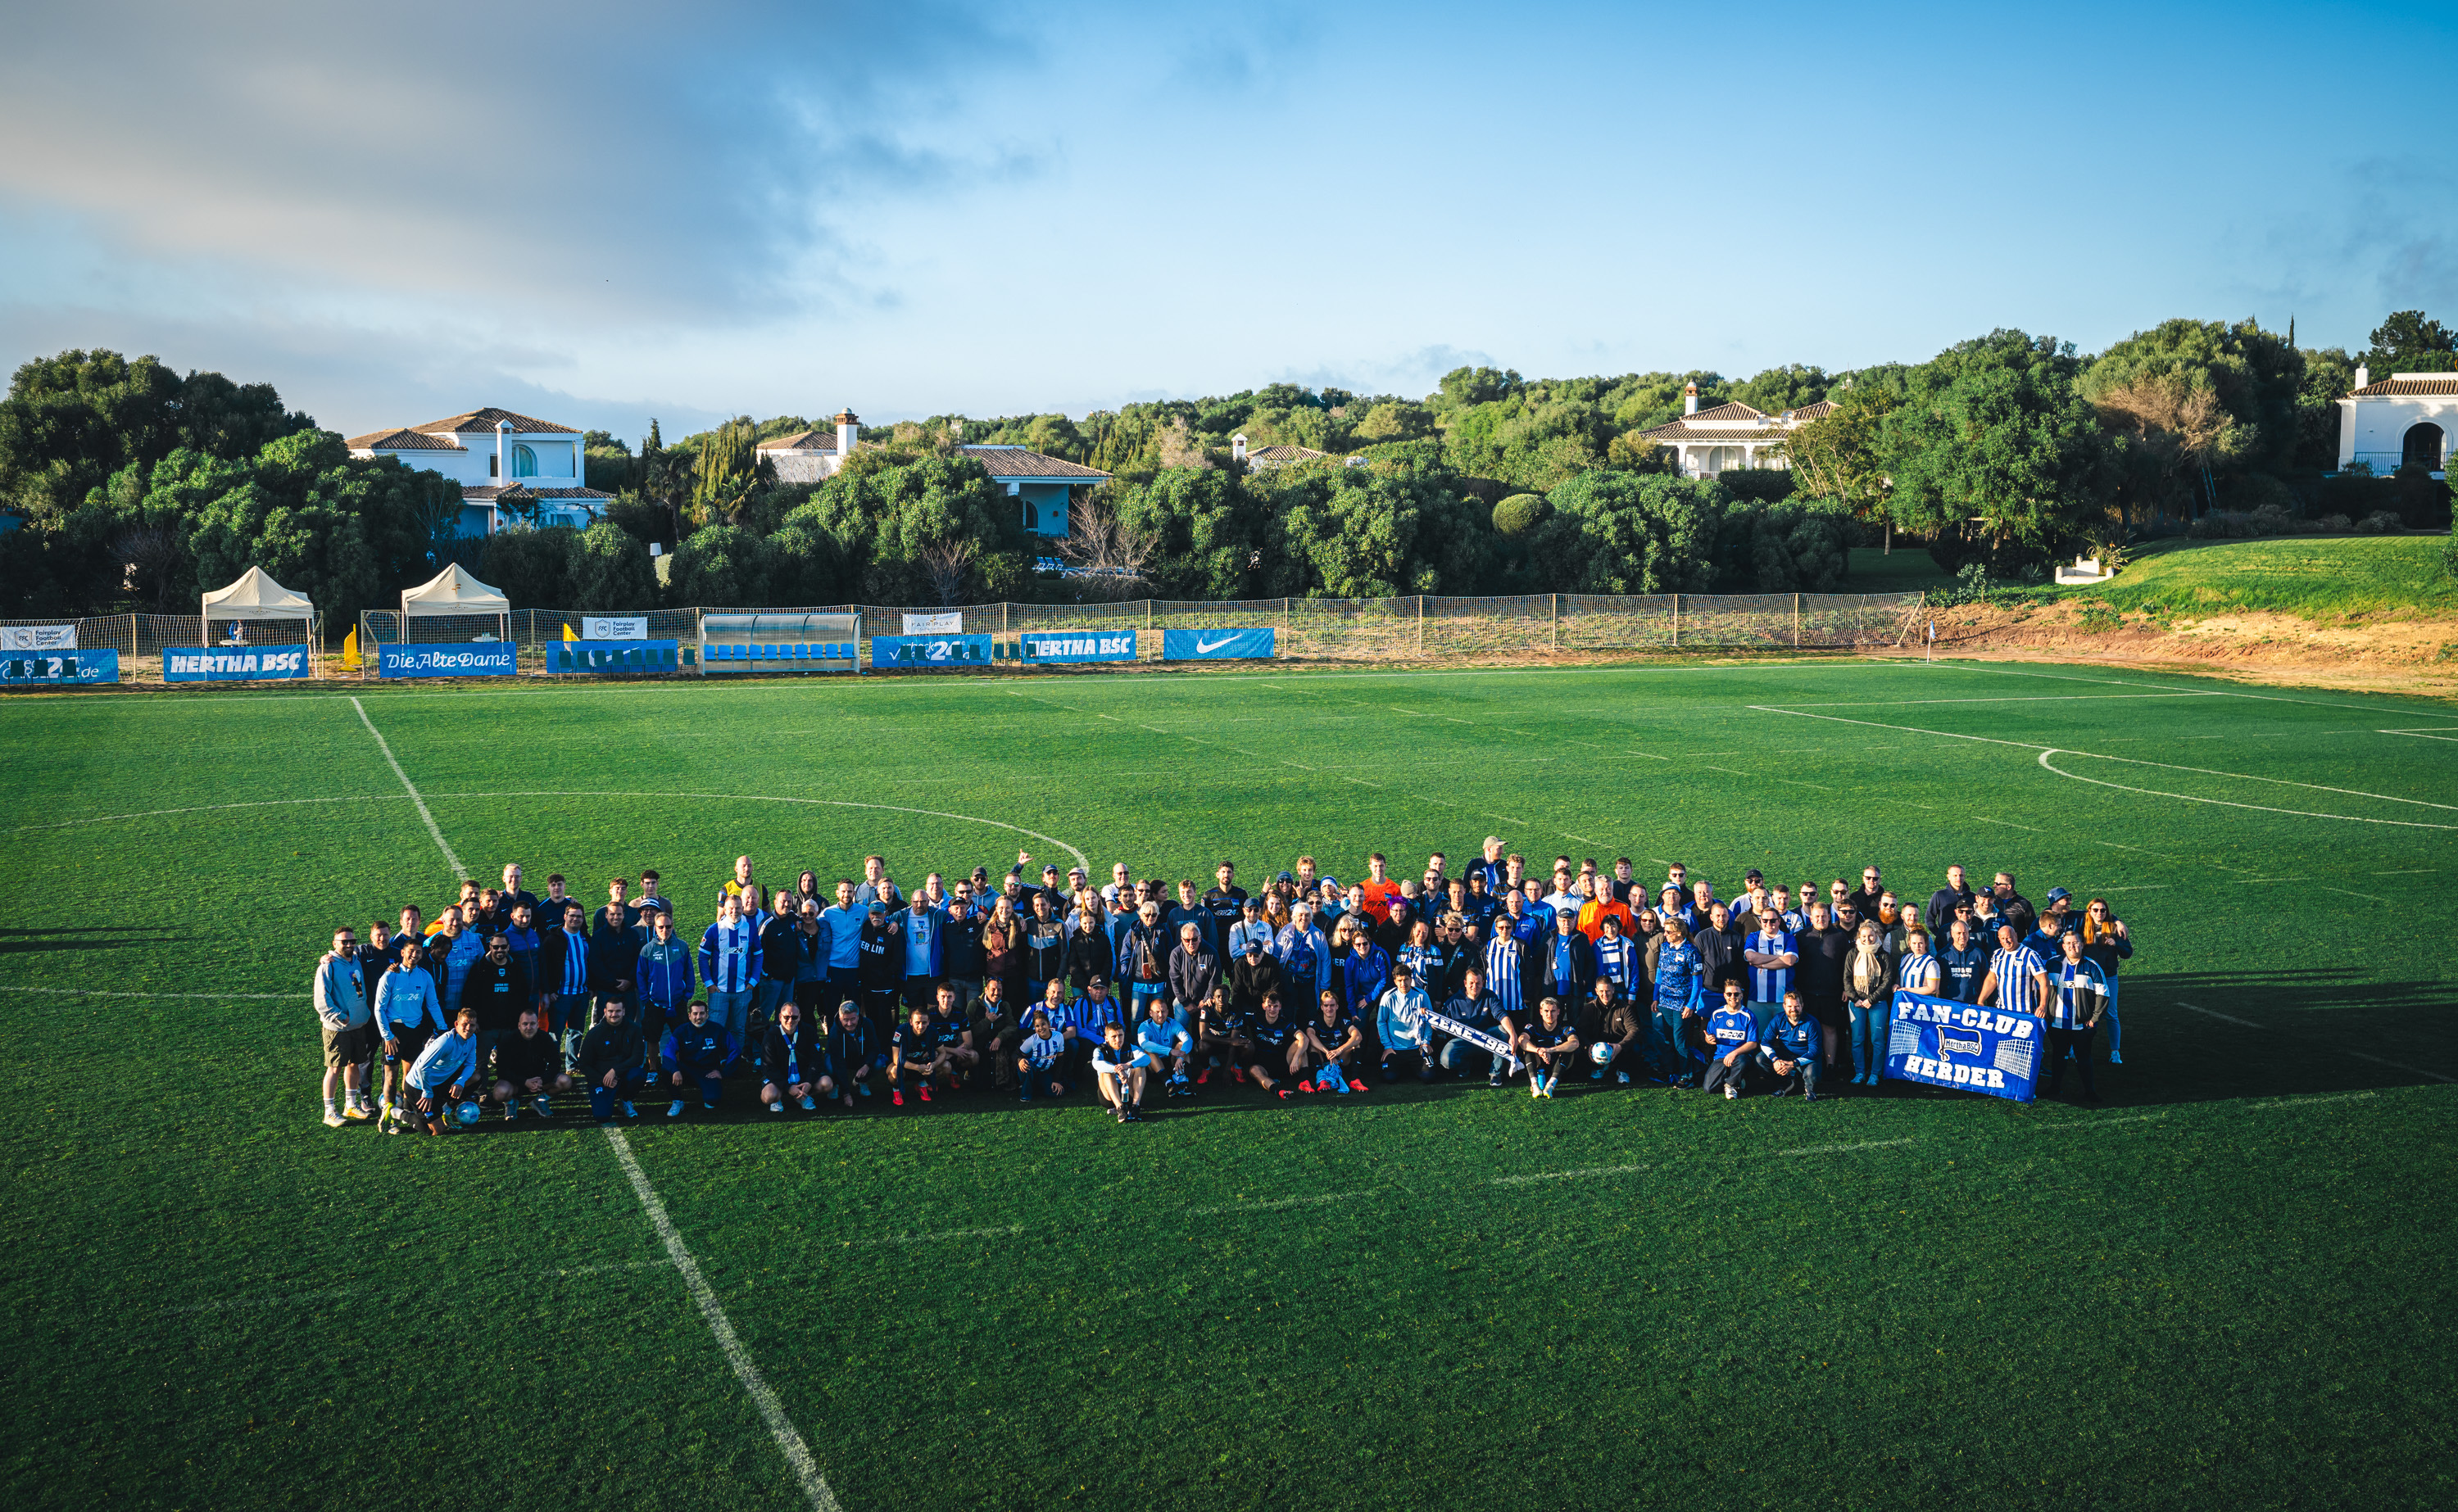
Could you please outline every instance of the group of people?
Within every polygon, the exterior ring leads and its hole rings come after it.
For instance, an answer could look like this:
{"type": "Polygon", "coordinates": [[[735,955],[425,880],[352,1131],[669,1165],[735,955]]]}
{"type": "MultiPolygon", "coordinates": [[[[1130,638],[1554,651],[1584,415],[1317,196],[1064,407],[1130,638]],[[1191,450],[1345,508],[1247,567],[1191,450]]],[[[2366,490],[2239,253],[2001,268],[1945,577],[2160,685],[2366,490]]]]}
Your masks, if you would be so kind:
{"type": "Polygon", "coordinates": [[[966,1088],[1039,1101],[1091,1089],[1121,1124],[1221,1079],[1276,1096],[1361,1094],[1379,1082],[1480,1076],[1553,1098],[1566,1081],[1820,1098],[1842,1085],[1880,1085],[1897,987],[2038,1018],[2051,1052],[2047,1091],[2058,1094],[2070,1062],[2094,1103],[2096,1037],[2105,1023],[2109,1062],[2121,1065],[2116,980],[2135,943],[2106,901],[2052,887],[2035,907],[2005,871],[1974,889],[1958,864],[1917,904],[1885,886],[1879,867],[1795,889],[1749,869],[1729,899],[1676,862],[1659,885],[1637,880],[1626,856],[1608,870],[1560,855],[1543,876],[1491,837],[1458,873],[1438,851],[1417,878],[1394,878],[1380,852],[1345,885],[1302,857],[1250,893],[1224,860],[1209,886],[1135,878],[1120,861],[1105,885],[1020,853],[1006,873],[927,874],[908,895],[877,854],[825,889],[813,870],[771,892],[743,856],[713,898],[715,921],[687,938],[655,871],[610,880],[602,905],[572,899],[560,874],[536,897],[514,863],[493,887],[468,880],[431,922],[417,904],[335,935],[313,978],[323,1044],[323,1122],[442,1132],[496,1109],[504,1120],[552,1117],[556,1096],[580,1091],[601,1124],[664,1098],[669,1119],[726,1105],[729,1083],[747,1083],[771,1115],[885,1100],[897,1108],[966,1088]]]}

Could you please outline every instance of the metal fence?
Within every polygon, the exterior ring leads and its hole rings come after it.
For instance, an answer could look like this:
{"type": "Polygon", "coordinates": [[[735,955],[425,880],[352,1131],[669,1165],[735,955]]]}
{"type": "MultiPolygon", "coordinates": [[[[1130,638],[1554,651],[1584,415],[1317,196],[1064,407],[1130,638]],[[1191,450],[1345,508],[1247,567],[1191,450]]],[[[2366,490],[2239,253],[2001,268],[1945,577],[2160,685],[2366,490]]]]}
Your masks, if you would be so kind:
{"type": "Polygon", "coordinates": [[[36,619],[0,619],[0,627],[38,627],[75,626],[78,649],[115,651],[118,653],[121,681],[160,681],[163,649],[230,644],[235,626],[243,626],[244,644],[255,646],[306,645],[320,649],[322,621],[312,624],[300,620],[237,621],[216,618],[209,623],[199,615],[126,614],[36,619]]]}
{"type": "MultiPolygon", "coordinates": [[[[1278,632],[1278,654],[1285,659],[1357,662],[1404,662],[1553,652],[1803,650],[1901,645],[1906,638],[1924,595],[1905,594],[1646,595],[1622,597],[1555,594],[1458,598],[1429,596],[1369,600],[1293,598],[1238,601],[1134,600],[1079,604],[998,603],[926,610],[863,605],[589,611],[589,617],[643,617],[651,639],[697,643],[704,614],[855,614],[862,639],[902,633],[906,613],[957,614],[963,633],[991,635],[1004,660],[1014,656],[1013,638],[1028,631],[1132,628],[1137,632],[1138,660],[1159,660],[1165,630],[1270,627],[1278,632]]],[[[530,610],[505,615],[423,616],[406,622],[397,611],[366,611],[359,622],[363,675],[373,676],[378,646],[406,641],[455,644],[510,639],[521,651],[524,672],[543,672],[543,645],[581,634],[583,611],[530,610]]]]}

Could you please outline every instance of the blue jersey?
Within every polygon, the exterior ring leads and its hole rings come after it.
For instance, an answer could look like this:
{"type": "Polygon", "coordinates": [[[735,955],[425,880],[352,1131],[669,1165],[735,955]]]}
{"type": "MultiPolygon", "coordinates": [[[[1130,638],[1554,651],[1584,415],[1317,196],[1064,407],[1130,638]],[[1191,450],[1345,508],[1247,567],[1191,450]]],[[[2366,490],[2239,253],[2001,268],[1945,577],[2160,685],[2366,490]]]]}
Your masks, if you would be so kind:
{"type": "Polygon", "coordinates": [[[1174,1019],[1166,1018],[1156,1024],[1147,1019],[1138,1025],[1135,1039],[1135,1048],[1147,1055],[1163,1058],[1190,1053],[1192,1049],[1192,1040],[1187,1030],[1177,1025],[1174,1019]]]}
{"type": "MultiPolygon", "coordinates": [[[[1797,967],[1771,967],[1752,966],[1746,972],[1751,1002],[1780,1004],[1786,993],[1794,988],[1797,967]]],[[[1789,933],[1768,934],[1761,930],[1749,936],[1744,948],[1765,954],[1797,956],[1796,937],[1789,933]]]]}
{"type": "Polygon", "coordinates": [[[1506,1014],[1518,1013],[1522,1001],[1520,977],[1521,948],[1515,937],[1507,931],[1501,931],[1488,943],[1485,954],[1485,972],[1488,986],[1502,1005],[1501,1011],[1506,1014]]]}
{"type": "Polygon", "coordinates": [[[821,917],[822,928],[827,938],[826,956],[827,966],[832,971],[857,971],[860,964],[859,942],[862,928],[867,918],[866,909],[833,905],[823,911],[821,917]]]}
{"type": "Polygon", "coordinates": [[[1771,1058],[1793,1060],[1820,1060],[1823,1044],[1823,1033],[1820,1023],[1806,1014],[1796,1024],[1780,1012],[1767,1023],[1761,1032],[1762,1043],[1771,1058]]]}
{"type": "Polygon", "coordinates": [[[1599,940],[1594,948],[1598,978],[1614,983],[1619,995],[1627,997],[1635,995],[1636,978],[1643,968],[1643,957],[1637,942],[1626,937],[1599,940]]]}
{"type": "Polygon", "coordinates": [[[1697,947],[1685,942],[1675,943],[1668,941],[1659,947],[1654,984],[1657,1004],[1695,1010],[1703,1006],[1704,963],[1697,947]]]}
{"type": "Polygon", "coordinates": [[[734,1043],[726,1028],[713,1022],[695,1026],[687,1022],[669,1030],[663,1040],[660,1058],[666,1065],[690,1076],[703,1078],[719,1075],[737,1059],[734,1043]]]}
{"type": "Polygon", "coordinates": [[[2106,975],[2096,963],[2087,959],[2071,963],[2061,961],[2050,971],[2051,1000],[2048,1010],[2048,1026],[2062,1029],[2077,1029],[2089,1025],[2103,1008],[2109,993],[2106,975]]]}
{"type": "Polygon", "coordinates": [[[2027,947],[2019,946],[2010,949],[1998,949],[1990,958],[1990,971],[1994,974],[1998,990],[1997,1006],[2010,1013],[2038,1013],[2043,1006],[2038,1002],[2034,974],[2046,972],[2046,965],[2038,956],[2027,947]]]}
{"type": "Polygon", "coordinates": [[[1756,1017],[1745,1007],[1719,1007],[1709,1016],[1707,1029],[1711,1055],[1719,1057],[1755,1041],[1758,1037],[1756,1017]]]}
{"type": "Polygon", "coordinates": [[[1939,994],[1963,1003],[1976,1003],[1989,964],[1989,952],[1975,943],[1957,948],[1948,942],[1936,947],[1934,953],[1943,974],[1939,994]]]}

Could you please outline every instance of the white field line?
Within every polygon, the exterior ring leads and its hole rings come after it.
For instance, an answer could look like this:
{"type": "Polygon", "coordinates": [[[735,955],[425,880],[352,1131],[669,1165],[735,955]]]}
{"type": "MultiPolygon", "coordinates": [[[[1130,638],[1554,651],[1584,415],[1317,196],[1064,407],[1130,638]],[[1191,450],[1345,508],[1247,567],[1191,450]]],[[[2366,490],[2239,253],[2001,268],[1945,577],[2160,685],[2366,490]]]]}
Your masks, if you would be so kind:
{"type": "Polygon", "coordinates": [[[2258,1029],[2263,1028],[2259,1024],[2185,1002],[2177,1001],[2177,1005],[2199,1014],[2241,1026],[2258,1029]]]}
{"type": "Polygon", "coordinates": [[[1188,1211],[1195,1216],[1216,1216],[1271,1212],[1301,1207],[1316,1206],[1368,1195],[1375,1188],[1357,1191],[1314,1194],[1194,1209],[1188,1211]]]}
{"type": "Polygon", "coordinates": [[[97,817],[51,823],[17,826],[12,833],[27,833],[140,818],[272,806],[399,800],[403,794],[383,794],[363,796],[292,798],[194,806],[97,817]]]}
{"type": "Polygon", "coordinates": [[[2074,1120],[2060,1120],[2036,1125],[2036,1129],[2043,1132],[2088,1129],[2101,1129],[2120,1125],[2165,1120],[2168,1115],[2163,1112],[2109,1119],[2089,1118],[2074,1120]]]}
{"type": "Polygon", "coordinates": [[[2180,693],[2208,693],[2217,696],[2294,704],[2305,706],[2352,710],[2372,715],[2414,713],[2411,709],[2393,710],[2340,702],[2255,694],[2231,689],[2221,690],[2177,689],[2172,685],[2151,684],[2113,678],[2077,676],[1950,661],[1934,664],[1941,669],[1976,674],[2013,676],[2180,693]]]}
{"type": "Polygon", "coordinates": [[[2446,1084],[2458,1080],[2452,1077],[2363,1052],[2346,1051],[2355,1058],[2402,1070],[2446,1084]]]}
{"type": "Polygon", "coordinates": [[[2385,729],[2374,732],[2378,734],[2458,742],[2458,726],[2446,726],[2411,729],[2385,729]]]}
{"type": "Polygon", "coordinates": [[[2244,1106],[2253,1109],[2281,1109],[2374,1098],[2377,1094],[2371,1090],[2348,1093],[2285,1098],[2254,1102],[2244,1106]]]}
{"type": "MultiPolygon", "coordinates": [[[[2458,825],[2391,819],[2284,809],[2166,791],[2146,789],[2093,778],[2063,770],[2049,759],[2061,752],[2055,748],[2041,751],[2037,764],[2055,775],[2103,787],[2143,795],[2167,797],[2186,801],[2290,816],[2447,831],[2458,829],[2458,825]]],[[[2137,762],[2179,771],[2202,773],[2239,779],[2269,782],[2394,802],[2416,804],[2440,809],[2450,809],[2454,806],[2323,786],[2158,763],[2137,762]]],[[[2101,756],[2087,752],[2072,751],[2063,753],[2092,758],[2132,762],[2135,758],[2101,756]]]]}
{"type": "Polygon", "coordinates": [[[864,809],[908,814],[989,825],[1059,846],[1090,872],[1090,860],[1082,851],[1061,839],[1003,821],[961,814],[897,805],[770,795],[598,790],[537,790],[528,791],[475,793],[453,792],[437,794],[441,797],[502,798],[539,797],[589,797],[761,802],[864,809]]]}
{"type": "Polygon", "coordinates": [[[765,1423],[816,1512],[840,1512],[840,1503],[823,1478],[804,1440],[786,1416],[780,1401],[754,1364],[716,1294],[689,1252],[631,1150],[623,1129],[609,1127],[605,1132],[616,1158],[729,1364],[765,1423]]]}
{"type": "Polygon", "coordinates": [[[1893,1148],[1919,1143],[1915,1136],[1892,1140],[1806,1147],[1767,1152],[1772,1155],[1781,1157],[1848,1152],[1868,1150],[1893,1148]]]}
{"type": "Polygon", "coordinates": [[[1014,1237],[1025,1232],[1020,1225],[960,1230],[844,1241],[848,1247],[891,1245],[898,1246],[924,1243],[968,1239],[1014,1237]]]}
{"type": "Polygon", "coordinates": [[[288,993],[156,993],[8,985],[0,985],[0,992],[11,992],[31,995],[94,997],[121,999],[223,1000],[274,1001],[305,1001],[313,997],[311,992],[288,993]]]}
{"type": "Polygon", "coordinates": [[[1566,1180],[1581,1180],[1640,1173],[1652,1169],[1645,1164],[1582,1169],[1564,1171],[1528,1174],[1492,1178],[1489,1185],[1506,1186],[1566,1180]]]}
{"type": "Polygon", "coordinates": [[[432,837],[451,868],[454,879],[467,875],[466,870],[446,840],[429,808],[409,778],[385,739],[373,724],[359,698],[353,694],[350,700],[359,716],[376,741],[385,757],[410,797],[432,837]]]}
{"type": "Polygon", "coordinates": [[[2121,701],[2129,699],[2227,696],[2220,692],[2167,692],[2126,694],[2042,695],[2012,695],[1996,697],[1945,698],[1828,702],[1806,703],[1790,706],[1796,708],[1875,707],[2047,701],[2121,701]]]}

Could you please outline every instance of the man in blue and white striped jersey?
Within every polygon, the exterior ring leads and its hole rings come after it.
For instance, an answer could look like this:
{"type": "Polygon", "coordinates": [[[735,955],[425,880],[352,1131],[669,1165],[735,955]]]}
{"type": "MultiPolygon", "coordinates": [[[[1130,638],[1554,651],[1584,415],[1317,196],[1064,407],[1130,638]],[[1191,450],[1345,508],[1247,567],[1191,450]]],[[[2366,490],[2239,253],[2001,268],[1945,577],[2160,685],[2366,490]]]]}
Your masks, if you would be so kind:
{"type": "Polygon", "coordinates": [[[1993,1005],[2010,1013],[2022,1013],[2044,1018],[2049,992],[2049,981],[2045,962],[2033,951],[2022,943],[2023,931],[2011,922],[2000,923],[1997,933],[1999,947],[1992,955],[1988,972],[1982,983],[1978,1001],[1981,1005],[1993,1005]]]}

